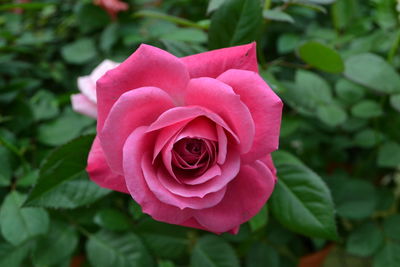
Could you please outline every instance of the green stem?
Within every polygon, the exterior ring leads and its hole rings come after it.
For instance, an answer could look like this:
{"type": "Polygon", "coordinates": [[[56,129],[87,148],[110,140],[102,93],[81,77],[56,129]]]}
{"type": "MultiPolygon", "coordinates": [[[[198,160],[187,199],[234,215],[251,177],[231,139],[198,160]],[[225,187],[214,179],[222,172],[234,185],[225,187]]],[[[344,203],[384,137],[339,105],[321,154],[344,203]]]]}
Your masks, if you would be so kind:
{"type": "Polygon", "coordinates": [[[392,45],[387,57],[387,61],[390,63],[394,62],[393,61],[394,56],[395,56],[398,49],[399,49],[400,43],[400,31],[398,31],[395,40],[392,45]]]}
{"type": "Polygon", "coordinates": [[[132,16],[137,17],[146,17],[159,19],[169,21],[176,24],[189,27],[196,28],[204,30],[208,30],[208,26],[203,24],[199,24],[192,21],[174,16],[173,16],[158,12],[149,10],[143,10],[137,12],[132,16]]]}

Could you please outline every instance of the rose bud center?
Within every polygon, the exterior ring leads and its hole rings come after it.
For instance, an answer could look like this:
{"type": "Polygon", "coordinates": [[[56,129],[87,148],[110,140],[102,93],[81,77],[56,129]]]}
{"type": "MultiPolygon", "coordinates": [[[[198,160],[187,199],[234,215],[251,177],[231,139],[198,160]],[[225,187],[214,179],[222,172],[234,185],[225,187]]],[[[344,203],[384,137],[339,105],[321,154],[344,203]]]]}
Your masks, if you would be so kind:
{"type": "Polygon", "coordinates": [[[206,171],[210,166],[215,163],[216,146],[215,142],[207,139],[193,138],[183,138],[175,143],[173,147],[172,154],[172,160],[174,172],[184,176],[188,175],[193,177],[193,174],[200,175],[206,171]]]}

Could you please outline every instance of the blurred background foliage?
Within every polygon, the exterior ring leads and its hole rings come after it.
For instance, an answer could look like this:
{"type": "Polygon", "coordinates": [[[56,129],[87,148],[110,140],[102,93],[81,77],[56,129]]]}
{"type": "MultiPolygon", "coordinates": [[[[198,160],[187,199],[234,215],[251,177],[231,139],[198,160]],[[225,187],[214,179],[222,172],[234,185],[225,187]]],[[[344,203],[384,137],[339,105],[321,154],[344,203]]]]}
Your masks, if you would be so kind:
{"type": "Polygon", "coordinates": [[[52,0],[12,2],[2,0],[0,4],[0,189],[0,266],[97,266],[158,266],[162,267],[185,266],[355,266],[393,267],[400,266],[400,216],[399,209],[400,187],[400,1],[384,0],[124,0],[129,9],[111,15],[90,0],[52,0]],[[213,49],[248,43],[257,40],[260,74],[285,102],[281,136],[281,151],[274,155],[279,174],[279,182],[271,199],[255,218],[242,226],[239,235],[224,234],[219,236],[198,230],[159,223],[142,213],[130,196],[100,188],[89,180],[84,171],[87,153],[95,131],[95,121],[73,112],[70,105],[70,95],[77,92],[76,77],[89,74],[104,58],[122,62],[142,43],[154,45],[180,57],[213,49]],[[319,260],[324,259],[323,265],[308,262],[311,254],[319,260]]]}

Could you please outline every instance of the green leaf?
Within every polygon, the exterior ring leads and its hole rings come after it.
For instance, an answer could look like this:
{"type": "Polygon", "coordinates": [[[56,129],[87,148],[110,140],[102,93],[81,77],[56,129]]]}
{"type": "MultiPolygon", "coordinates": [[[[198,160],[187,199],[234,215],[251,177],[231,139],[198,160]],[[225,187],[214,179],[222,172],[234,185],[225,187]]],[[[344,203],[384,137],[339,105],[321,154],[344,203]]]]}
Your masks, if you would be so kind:
{"type": "Polygon", "coordinates": [[[301,1],[310,3],[319,4],[326,4],[326,5],[334,3],[337,0],[303,0],[301,1]]]}
{"type": "Polygon", "coordinates": [[[395,94],[397,95],[392,95],[390,98],[390,103],[393,108],[399,112],[400,112],[400,94],[395,94]]]}
{"type": "Polygon", "coordinates": [[[41,90],[36,93],[30,100],[31,107],[33,112],[33,115],[36,121],[50,119],[58,115],[59,112],[58,105],[57,101],[54,95],[50,92],[49,91],[41,90]]]}
{"type": "Polygon", "coordinates": [[[93,181],[89,180],[87,175],[85,172],[81,172],[78,176],[72,180],[66,181],[58,185],[50,190],[39,197],[29,202],[29,206],[37,206],[51,208],[75,208],[90,204],[107,195],[112,192],[109,190],[101,187],[94,183],[93,181]]]}
{"type": "Polygon", "coordinates": [[[383,59],[376,55],[367,53],[353,56],[347,59],[345,63],[345,71],[344,73],[347,78],[355,82],[373,90],[378,92],[387,93],[393,93],[400,92],[400,76],[392,66],[383,59]]]}
{"type": "Polygon", "coordinates": [[[187,237],[186,229],[179,226],[171,225],[163,223],[158,222],[153,220],[146,220],[136,227],[140,236],[144,241],[147,247],[151,250],[153,254],[160,258],[173,259],[178,259],[183,256],[185,252],[189,246],[189,241],[187,237]]]}
{"type": "Polygon", "coordinates": [[[365,93],[365,91],[363,87],[350,81],[346,79],[340,79],[335,85],[335,91],[339,98],[347,103],[351,104],[356,102],[360,100],[364,97],[365,93]]]}
{"type": "Polygon", "coordinates": [[[300,37],[298,35],[287,33],[285,33],[280,35],[277,43],[277,47],[279,54],[286,54],[292,52],[298,45],[300,41],[300,37]]]}
{"type": "Polygon", "coordinates": [[[259,1],[249,0],[230,0],[225,3],[213,14],[209,31],[209,48],[213,49],[249,43],[257,39],[258,34],[262,21],[262,8],[259,1]]]}
{"type": "Polygon", "coordinates": [[[209,14],[216,10],[223,4],[228,0],[210,0],[207,8],[207,14],[209,14]]]}
{"type": "Polygon", "coordinates": [[[175,265],[172,261],[166,260],[160,260],[158,263],[158,267],[175,267],[175,265]]]}
{"type": "Polygon", "coordinates": [[[371,222],[367,222],[360,226],[357,226],[354,230],[350,235],[347,241],[346,248],[347,252],[351,254],[363,257],[371,256],[382,246],[384,239],[383,233],[375,224],[371,222]]]}
{"type": "Polygon", "coordinates": [[[115,23],[112,23],[108,25],[103,31],[100,38],[100,48],[102,51],[109,52],[110,50],[117,41],[119,36],[118,34],[119,32],[119,24],[115,23]]]}
{"type": "Polygon", "coordinates": [[[285,22],[293,23],[295,22],[292,16],[278,9],[275,9],[271,10],[264,10],[263,13],[263,17],[268,20],[285,22]]]}
{"type": "Polygon", "coordinates": [[[66,45],[61,48],[61,52],[62,56],[66,62],[73,64],[83,64],[88,62],[93,59],[97,56],[97,53],[94,41],[91,39],[87,38],[83,38],[71,43],[66,45]]]}
{"type": "Polygon", "coordinates": [[[339,125],[345,122],[347,118],[347,115],[344,109],[337,105],[324,105],[318,106],[317,111],[317,117],[323,122],[329,126],[334,127],[339,125]]]}
{"type": "Polygon", "coordinates": [[[382,107],[376,102],[372,100],[363,100],[352,107],[351,112],[353,116],[360,118],[365,118],[365,119],[377,117],[381,116],[383,113],[382,107]]]}
{"type": "Polygon", "coordinates": [[[284,150],[280,149],[272,153],[273,160],[274,164],[278,166],[286,164],[300,165],[304,165],[304,163],[302,162],[296,157],[290,153],[284,150]]]}
{"type": "Polygon", "coordinates": [[[398,267],[400,260],[400,243],[387,241],[383,247],[374,257],[373,263],[373,267],[398,267]]]}
{"type": "Polygon", "coordinates": [[[298,49],[298,54],[300,58],[308,64],[316,68],[327,72],[334,73],[341,73],[344,69],[344,63],[339,53],[333,49],[326,45],[316,41],[310,41],[301,45],[298,49]]]}
{"type": "Polygon", "coordinates": [[[371,129],[364,129],[356,134],[354,138],[355,144],[356,144],[361,147],[368,148],[374,147],[375,146],[380,143],[383,139],[383,135],[379,132],[371,129]]]}
{"type": "Polygon", "coordinates": [[[162,38],[166,40],[180,41],[185,42],[200,42],[202,43],[207,41],[207,34],[203,31],[198,29],[182,28],[177,28],[176,30],[172,31],[169,32],[160,36],[162,38]]]}
{"type": "Polygon", "coordinates": [[[275,249],[274,248],[263,243],[257,242],[252,245],[247,255],[246,256],[246,266],[249,267],[266,267],[264,266],[273,267],[279,267],[280,265],[280,260],[279,255],[275,249]]]}
{"type": "Polygon", "coordinates": [[[252,231],[256,231],[265,227],[268,221],[268,214],[267,207],[264,205],[260,211],[249,221],[250,226],[252,230],[252,231]]]}
{"type": "Polygon", "coordinates": [[[77,246],[78,242],[78,236],[76,230],[72,227],[64,223],[53,221],[51,223],[50,229],[48,234],[40,239],[39,240],[34,250],[33,255],[33,261],[35,264],[35,266],[54,266],[61,263],[65,261],[68,256],[71,256],[73,252],[77,246]]]}
{"type": "Polygon", "coordinates": [[[307,113],[307,115],[314,115],[315,109],[319,106],[328,104],[332,103],[332,95],[330,87],[328,83],[322,78],[316,74],[312,72],[301,70],[297,70],[295,78],[295,85],[291,86],[287,85],[287,91],[282,94],[285,99],[289,102],[293,108],[303,113],[307,113]]]}
{"type": "Polygon", "coordinates": [[[272,195],[270,203],[271,210],[277,220],[289,229],[295,232],[309,236],[333,239],[337,239],[336,227],[334,217],[334,211],[333,202],[328,188],[319,176],[305,166],[298,164],[285,163],[281,164],[279,162],[278,169],[278,182],[272,195]]]}
{"type": "Polygon", "coordinates": [[[94,219],[95,223],[102,227],[103,227],[108,230],[115,231],[125,231],[129,229],[131,225],[130,219],[123,213],[115,209],[111,209],[109,208],[107,209],[103,209],[98,212],[96,214],[94,219]]]}
{"type": "Polygon", "coordinates": [[[21,207],[24,200],[24,196],[14,190],[5,197],[1,208],[0,215],[1,219],[0,224],[2,235],[7,241],[16,246],[33,237],[44,234],[48,231],[49,217],[46,211],[41,208],[21,207]]]}
{"type": "Polygon", "coordinates": [[[15,3],[11,4],[1,4],[0,6],[0,10],[10,10],[18,8],[23,8],[21,9],[29,10],[44,9],[45,7],[52,6],[55,4],[53,3],[15,3]]]}
{"type": "Polygon", "coordinates": [[[81,30],[86,33],[97,29],[101,29],[105,27],[110,24],[110,18],[104,9],[103,9],[98,6],[91,4],[84,4],[79,7],[77,11],[77,15],[78,25],[81,30]]]}
{"type": "Polygon", "coordinates": [[[338,180],[339,185],[337,190],[332,190],[335,201],[337,212],[340,216],[351,219],[363,219],[368,217],[372,215],[375,209],[377,201],[376,191],[372,184],[366,181],[357,179],[344,178],[342,182],[338,180]]]}
{"type": "Polygon", "coordinates": [[[386,218],[383,224],[384,234],[385,232],[386,237],[399,241],[400,241],[400,226],[399,228],[400,222],[400,214],[395,214],[391,216],[386,218]]]}
{"type": "Polygon", "coordinates": [[[377,162],[378,166],[383,167],[395,168],[399,166],[400,164],[400,144],[390,141],[385,143],[379,148],[377,162]]]}
{"type": "Polygon", "coordinates": [[[225,241],[221,238],[216,236],[207,235],[200,238],[196,244],[193,250],[191,257],[191,266],[194,267],[239,267],[239,261],[233,249],[230,244],[225,241]]]}
{"type": "Polygon", "coordinates": [[[17,246],[13,246],[7,243],[0,242],[0,266],[11,267],[19,267],[23,266],[22,261],[27,257],[32,245],[30,242],[26,242],[21,244],[17,246]]]}
{"type": "Polygon", "coordinates": [[[162,20],[176,24],[194,28],[203,29],[207,29],[208,27],[209,26],[200,23],[196,23],[192,21],[182,18],[175,16],[169,15],[158,11],[148,10],[140,10],[134,14],[134,17],[144,17],[157,19],[162,20]]]}
{"type": "Polygon", "coordinates": [[[43,196],[46,193],[52,190],[62,183],[76,177],[84,171],[86,167],[88,154],[93,140],[93,135],[88,136],[84,136],[76,139],[58,148],[48,156],[40,170],[40,176],[37,183],[31,192],[26,202],[29,206],[29,202],[36,200],[43,196]]]}
{"type": "Polygon", "coordinates": [[[106,231],[102,231],[90,236],[86,245],[86,249],[89,261],[93,266],[100,267],[131,267],[154,266],[154,262],[143,245],[141,241],[135,234],[127,232],[121,234],[117,234],[106,231]]]}
{"type": "Polygon", "coordinates": [[[12,175],[13,172],[11,163],[12,157],[12,156],[7,148],[1,145],[0,148],[0,187],[9,185],[11,181],[12,175]]]}
{"type": "Polygon", "coordinates": [[[38,131],[38,139],[41,143],[52,146],[58,146],[66,143],[74,138],[78,137],[82,133],[84,129],[93,124],[93,119],[76,113],[68,109],[64,113],[55,119],[45,123],[40,124],[38,131]]]}

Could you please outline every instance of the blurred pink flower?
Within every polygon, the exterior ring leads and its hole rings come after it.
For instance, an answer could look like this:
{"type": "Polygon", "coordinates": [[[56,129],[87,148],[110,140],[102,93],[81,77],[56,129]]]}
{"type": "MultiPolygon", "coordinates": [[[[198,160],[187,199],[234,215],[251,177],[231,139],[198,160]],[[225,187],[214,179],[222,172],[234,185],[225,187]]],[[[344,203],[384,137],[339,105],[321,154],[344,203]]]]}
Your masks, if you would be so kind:
{"type": "Polygon", "coordinates": [[[112,18],[115,18],[118,12],[128,10],[129,6],[128,4],[119,0],[94,0],[93,2],[94,4],[99,6],[106,10],[112,18]]]}
{"type": "Polygon", "coordinates": [[[72,95],[71,98],[72,106],[75,111],[82,114],[95,118],[97,117],[97,112],[96,85],[96,81],[108,71],[116,67],[119,63],[114,62],[110,60],[104,60],[99,66],[94,69],[90,75],[81,77],[78,78],[78,87],[81,93],[72,95]]]}

